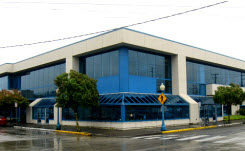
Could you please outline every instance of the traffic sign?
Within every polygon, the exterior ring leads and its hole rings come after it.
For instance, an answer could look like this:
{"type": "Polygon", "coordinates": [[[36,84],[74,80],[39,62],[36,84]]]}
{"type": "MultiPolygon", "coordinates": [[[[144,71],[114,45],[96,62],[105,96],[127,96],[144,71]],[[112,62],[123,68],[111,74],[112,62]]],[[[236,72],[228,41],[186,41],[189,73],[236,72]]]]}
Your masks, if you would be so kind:
{"type": "Polygon", "coordinates": [[[158,99],[158,101],[162,104],[164,104],[167,99],[167,98],[162,92],[158,99]]]}

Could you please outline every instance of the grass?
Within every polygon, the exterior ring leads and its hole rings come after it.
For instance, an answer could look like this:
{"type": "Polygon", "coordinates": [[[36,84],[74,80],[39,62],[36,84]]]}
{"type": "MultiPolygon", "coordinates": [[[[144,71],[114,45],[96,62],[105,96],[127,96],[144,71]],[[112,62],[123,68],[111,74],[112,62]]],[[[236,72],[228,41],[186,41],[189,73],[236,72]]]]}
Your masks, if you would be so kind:
{"type": "MultiPolygon", "coordinates": [[[[231,115],[230,118],[230,120],[238,120],[245,119],[245,116],[239,115],[231,115]]],[[[224,121],[228,121],[228,116],[224,116],[224,121]]]]}

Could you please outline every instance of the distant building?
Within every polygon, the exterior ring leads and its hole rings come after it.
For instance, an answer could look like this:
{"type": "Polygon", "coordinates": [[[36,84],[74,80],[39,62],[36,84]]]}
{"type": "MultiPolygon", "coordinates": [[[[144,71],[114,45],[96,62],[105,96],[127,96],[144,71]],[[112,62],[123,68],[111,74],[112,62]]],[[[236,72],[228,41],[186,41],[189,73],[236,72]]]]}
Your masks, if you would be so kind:
{"type": "MultiPolygon", "coordinates": [[[[165,108],[165,125],[180,124],[198,123],[201,117],[209,116],[211,121],[215,112],[215,106],[217,106],[217,110],[218,120],[222,120],[223,116],[222,105],[215,105],[211,96],[212,96],[219,85],[226,85],[234,83],[244,87],[245,81],[245,62],[241,60],[236,59],[195,47],[129,29],[122,28],[62,47],[34,57],[12,64],[4,64],[0,66],[0,89],[17,89],[21,90],[22,94],[32,102],[26,112],[26,121],[29,123],[57,124],[57,109],[55,106],[56,87],[54,84],[54,78],[64,72],[68,72],[72,69],[78,71],[98,80],[98,88],[100,95],[100,108],[79,108],[79,124],[83,126],[110,127],[123,129],[139,127],[160,126],[162,122],[161,105],[157,99],[161,92],[159,88],[162,82],[166,88],[164,93],[167,97],[165,108]]],[[[63,125],[75,125],[74,119],[74,114],[71,109],[64,108],[59,110],[60,122],[63,125]]],[[[241,107],[239,106],[233,106],[231,110],[233,114],[241,107]]],[[[230,111],[225,106],[224,113],[230,111]]]]}

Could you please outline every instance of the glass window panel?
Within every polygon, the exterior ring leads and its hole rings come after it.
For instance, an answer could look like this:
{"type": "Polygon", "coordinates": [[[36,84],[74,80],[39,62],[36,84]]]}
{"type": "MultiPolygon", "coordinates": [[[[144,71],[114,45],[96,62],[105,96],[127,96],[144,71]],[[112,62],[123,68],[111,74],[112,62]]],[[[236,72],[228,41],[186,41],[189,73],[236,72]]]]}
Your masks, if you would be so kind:
{"type": "Polygon", "coordinates": [[[34,86],[35,81],[34,83],[35,80],[34,77],[35,79],[33,72],[30,72],[29,76],[28,74],[29,79],[28,77],[29,88],[33,88],[34,86]]]}
{"type": "Polygon", "coordinates": [[[119,52],[117,51],[112,51],[114,52],[110,52],[110,57],[111,71],[111,76],[116,75],[120,74],[119,73],[119,52]]]}
{"type": "Polygon", "coordinates": [[[110,53],[104,53],[106,54],[102,54],[102,75],[103,73],[102,77],[105,77],[110,76],[110,53]]]}
{"type": "Polygon", "coordinates": [[[147,69],[147,76],[150,77],[155,77],[155,62],[156,64],[155,57],[156,59],[155,55],[147,54],[147,64],[148,62],[147,69]]]}
{"type": "Polygon", "coordinates": [[[171,71],[171,58],[169,57],[165,57],[165,79],[171,79],[172,72],[171,71]]]}
{"type": "Polygon", "coordinates": [[[164,76],[164,72],[165,68],[164,70],[164,64],[165,60],[164,57],[160,56],[156,56],[156,78],[165,78],[164,76]]]}
{"type": "Polygon", "coordinates": [[[86,59],[86,74],[90,77],[94,78],[94,58],[93,57],[89,57],[87,58],[86,59]]]}
{"type": "Polygon", "coordinates": [[[145,53],[138,52],[137,61],[138,59],[138,75],[141,76],[147,76],[147,54],[145,53]]]}
{"type": "Polygon", "coordinates": [[[129,50],[129,75],[137,75],[137,69],[138,71],[137,66],[137,52],[135,51],[129,50]]]}
{"type": "Polygon", "coordinates": [[[101,55],[97,55],[95,56],[94,57],[94,78],[96,79],[102,76],[102,63],[101,65],[102,62],[101,55]]]}

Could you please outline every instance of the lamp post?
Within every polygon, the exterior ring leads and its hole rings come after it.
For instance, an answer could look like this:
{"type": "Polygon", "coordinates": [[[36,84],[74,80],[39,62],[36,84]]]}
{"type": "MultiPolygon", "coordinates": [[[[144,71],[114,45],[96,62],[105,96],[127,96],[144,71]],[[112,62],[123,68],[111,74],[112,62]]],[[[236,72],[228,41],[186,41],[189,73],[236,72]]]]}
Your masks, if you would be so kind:
{"type": "MultiPolygon", "coordinates": [[[[56,130],[61,130],[61,126],[59,122],[59,107],[57,107],[57,121],[56,130]]],[[[59,92],[59,89],[56,89],[56,96],[59,92]]]]}
{"type": "MultiPolygon", "coordinates": [[[[162,122],[161,131],[166,131],[166,127],[164,121],[164,103],[162,103],[162,122]]],[[[162,91],[162,94],[165,88],[165,85],[164,87],[163,82],[160,86],[160,90],[162,91]]]]}

